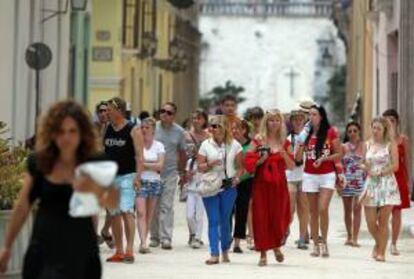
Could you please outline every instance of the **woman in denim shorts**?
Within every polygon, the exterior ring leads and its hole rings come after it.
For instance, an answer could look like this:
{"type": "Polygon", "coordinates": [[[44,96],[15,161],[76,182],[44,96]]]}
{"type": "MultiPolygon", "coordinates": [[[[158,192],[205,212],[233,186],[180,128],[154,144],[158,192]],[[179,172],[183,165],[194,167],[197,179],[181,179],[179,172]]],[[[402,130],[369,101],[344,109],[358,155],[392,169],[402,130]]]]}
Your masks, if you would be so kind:
{"type": "Polygon", "coordinates": [[[161,142],[154,140],[154,133],[156,122],[154,118],[147,118],[143,120],[141,127],[144,139],[144,170],[141,176],[141,187],[137,193],[136,205],[137,211],[137,221],[138,231],[141,242],[139,250],[139,253],[145,254],[150,252],[146,242],[147,240],[149,227],[151,223],[157,201],[162,192],[162,186],[160,174],[164,164],[165,150],[164,146],[161,142]]]}

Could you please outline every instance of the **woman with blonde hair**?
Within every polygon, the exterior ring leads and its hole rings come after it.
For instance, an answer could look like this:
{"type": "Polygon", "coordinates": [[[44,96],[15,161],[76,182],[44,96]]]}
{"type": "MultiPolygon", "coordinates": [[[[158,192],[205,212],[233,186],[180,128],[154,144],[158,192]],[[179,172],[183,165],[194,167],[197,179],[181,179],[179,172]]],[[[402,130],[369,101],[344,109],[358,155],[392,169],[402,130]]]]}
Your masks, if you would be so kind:
{"type": "Polygon", "coordinates": [[[273,110],[266,113],[261,124],[260,133],[252,143],[252,149],[247,152],[245,163],[246,170],[254,175],[252,194],[252,208],[254,240],[256,250],[260,252],[259,266],[263,266],[267,265],[267,250],[273,250],[277,262],[281,262],[285,259],[280,249],[284,243],[291,219],[290,212],[290,206],[288,186],[285,171],[294,167],[292,151],[290,144],[286,139],[286,128],[283,116],[279,110],[273,110]]]}
{"type": "Polygon", "coordinates": [[[400,205],[401,201],[397,181],[394,174],[398,169],[399,165],[398,156],[398,149],[393,137],[393,132],[389,122],[385,117],[378,117],[373,120],[371,124],[372,136],[366,143],[364,147],[364,160],[361,166],[367,173],[367,177],[365,185],[365,189],[361,196],[360,200],[365,209],[365,213],[368,229],[375,241],[375,245],[373,249],[372,256],[376,261],[384,262],[386,249],[389,235],[388,223],[394,206],[400,205]]]}
{"type": "Polygon", "coordinates": [[[243,172],[242,149],[241,145],[232,137],[232,133],[226,128],[229,127],[226,117],[222,115],[215,115],[210,117],[209,122],[211,137],[202,143],[197,158],[197,163],[199,171],[204,172],[212,172],[216,173],[218,178],[222,180],[221,188],[207,196],[203,196],[203,201],[208,219],[208,234],[211,257],[204,263],[211,265],[219,263],[219,242],[221,242],[222,261],[226,263],[230,262],[228,254],[231,243],[231,235],[230,218],[237,194],[236,186],[240,181],[240,177],[243,172]]]}

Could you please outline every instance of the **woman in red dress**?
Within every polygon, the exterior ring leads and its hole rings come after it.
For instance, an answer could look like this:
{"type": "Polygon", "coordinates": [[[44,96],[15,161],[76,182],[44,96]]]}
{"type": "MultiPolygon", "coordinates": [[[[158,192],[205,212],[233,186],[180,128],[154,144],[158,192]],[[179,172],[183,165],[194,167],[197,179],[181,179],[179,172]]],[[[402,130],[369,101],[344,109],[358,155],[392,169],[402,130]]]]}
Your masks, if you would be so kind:
{"type": "Polygon", "coordinates": [[[401,255],[397,248],[397,240],[398,240],[401,228],[401,210],[405,209],[410,207],[410,202],[409,185],[411,185],[410,168],[411,164],[409,160],[410,159],[409,140],[407,136],[399,133],[398,129],[399,123],[399,115],[397,111],[393,109],[387,109],[383,114],[390,122],[394,130],[395,137],[395,141],[398,146],[398,150],[399,166],[398,171],[394,173],[397,180],[399,190],[400,194],[401,204],[393,208],[392,217],[392,241],[390,250],[392,255],[401,255]]]}
{"type": "Polygon", "coordinates": [[[267,265],[267,257],[266,252],[272,249],[278,262],[284,261],[284,256],[280,250],[286,236],[290,222],[290,208],[288,187],[285,172],[286,168],[290,169],[294,167],[293,157],[290,145],[286,138],[286,128],[284,122],[283,115],[277,110],[265,113],[261,126],[260,132],[252,144],[252,150],[248,151],[246,155],[245,169],[250,173],[255,173],[252,192],[252,207],[254,239],[256,251],[260,251],[259,267],[267,265]]]}

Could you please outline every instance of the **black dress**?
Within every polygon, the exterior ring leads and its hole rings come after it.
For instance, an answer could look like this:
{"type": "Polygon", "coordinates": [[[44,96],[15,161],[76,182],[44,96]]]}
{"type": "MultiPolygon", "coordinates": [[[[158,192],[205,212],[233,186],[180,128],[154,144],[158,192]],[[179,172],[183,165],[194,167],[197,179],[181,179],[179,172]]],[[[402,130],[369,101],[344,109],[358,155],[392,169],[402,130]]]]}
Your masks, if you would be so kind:
{"type": "Polygon", "coordinates": [[[94,229],[92,218],[73,218],[68,215],[69,203],[73,190],[72,185],[68,184],[56,184],[49,182],[36,166],[36,156],[33,154],[28,157],[28,170],[34,180],[32,190],[30,194],[30,201],[32,204],[35,200],[39,200],[39,204],[35,219],[31,238],[28,249],[25,256],[23,268],[23,279],[31,279],[93,279],[101,278],[101,266],[96,234],[94,229]]]}

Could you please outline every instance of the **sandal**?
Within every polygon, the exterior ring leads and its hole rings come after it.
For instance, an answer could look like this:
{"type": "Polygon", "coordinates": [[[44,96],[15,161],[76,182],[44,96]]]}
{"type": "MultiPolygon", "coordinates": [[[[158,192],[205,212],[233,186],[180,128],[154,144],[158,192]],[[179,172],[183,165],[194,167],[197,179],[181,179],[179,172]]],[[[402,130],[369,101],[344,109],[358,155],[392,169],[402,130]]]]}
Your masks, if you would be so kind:
{"type": "Polygon", "coordinates": [[[313,257],[319,257],[320,255],[320,248],[319,244],[314,244],[313,249],[313,250],[310,255],[313,257]]]}
{"type": "Polygon", "coordinates": [[[349,239],[345,241],[344,245],[347,246],[353,246],[353,241],[349,239]]]}
{"type": "Polygon", "coordinates": [[[284,254],[278,249],[276,250],[274,250],[275,257],[276,261],[280,263],[284,261],[284,254]]]}
{"type": "Polygon", "coordinates": [[[399,256],[400,254],[400,253],[395,244],[392,244],[390,248],[390,250],[391,254],[395,256],[399,256]]]}
{"type": "Polygon", "coordinates": [[[101,237],[106,244],[110,249],[113,249],[114,248],[114,244],[113,237],[110,235],[105,235],[102,231],[101,233],[101,237]]]}
{"type": "Polygon", "coordinates": [[[135,263],[133,262],[135,261],[133,253],[128,253],[126,254],[125,254],[123,262],[129,264],[135,263]]]}
{"type": "Polygon", "coordinates": [[[230,259],[229,258],[228,253],[223,253],[222,256],[222,262],[225,263],[230,263],[230,259]]]}
{"type": "Polygon", "coordinates": [[[214,265],[219,264],[219,259],[217,258],[211,258],[205,261],[206,266],[207,265],[214,265]]]}
{"type": "Polygon", "coordinates": [[[262,267],[267,265],[267,258],[260,258],[258,264],[258,266],[262,267]]]}
{"type": "Polygon", "coordinates": [[[106,259],[106,262],[112,262],[116,263],[123,262],[125,257],[125,255],[121,253],[115,253],[114,255],[109,258],[106,259]]]}

